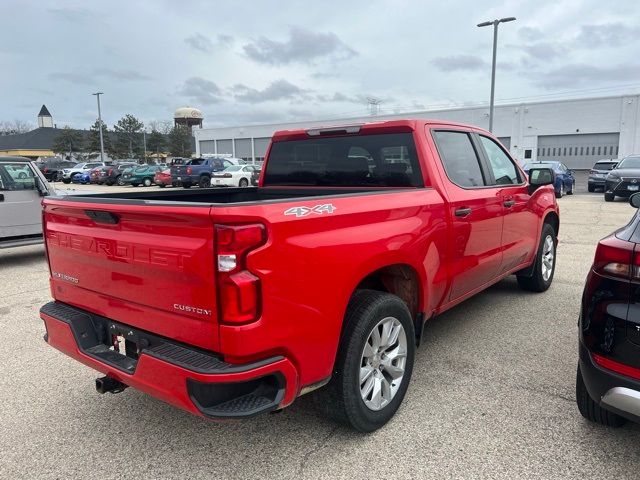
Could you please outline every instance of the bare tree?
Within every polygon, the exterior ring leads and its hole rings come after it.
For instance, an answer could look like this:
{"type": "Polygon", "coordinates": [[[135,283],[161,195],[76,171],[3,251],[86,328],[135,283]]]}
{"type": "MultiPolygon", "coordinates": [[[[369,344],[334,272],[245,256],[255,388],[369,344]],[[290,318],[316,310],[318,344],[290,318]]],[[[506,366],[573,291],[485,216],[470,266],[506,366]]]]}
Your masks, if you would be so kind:
{"type": "Polygon", "coordinates": [[[0,135],[11,135],[25,133],[33,129],[33,124],[17,119],[11,121],[0,121],[0,135]]]}
{"type": "Polygon", "coordinates": [[[168,135],[172,131],[173,127],[173,123],[170,121],[164,121],[154,120],[149,122],[149,126],[152,131],[156,131],[164,135],[168,135]]]}

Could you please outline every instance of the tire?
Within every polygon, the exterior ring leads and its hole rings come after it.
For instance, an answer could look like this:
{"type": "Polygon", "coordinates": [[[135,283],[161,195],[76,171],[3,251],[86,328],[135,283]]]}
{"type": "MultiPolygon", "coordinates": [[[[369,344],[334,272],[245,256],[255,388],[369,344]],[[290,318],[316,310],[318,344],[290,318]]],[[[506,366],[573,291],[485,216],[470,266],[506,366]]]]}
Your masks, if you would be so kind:
{"type": "Polygon", "coordinates": [[[605,192],[604,195],[604,199],[606,202],[610,202],[614,201],[615,196],[613,193],[605,192]]]}
{"type": "Polygon", "coordinates": [[[144,187],[150,187],[152,184],[152,180],[148,178],[144,178],[142,183],[144,187]]]}
{"type": "Polygon", "coordinates": [[[206,188],[210,187],[211,180],[208,176],[204,175],[203,175],[199,178],[198,185],[201,188],[206,188]]]}
{"type": "Polygon", "coordinates": [[[132,183],[130,184],[134,187],[138,187],[139,185],[139,183],[132,183]]]}
{"type": "Polygon", "coordinates": [[[331,382],[321,392],[322,407],[328,416],[361,432],[371,432],[381,427],[391,419],[399,407],[406,393],[412,372],[415,353],[415,331],[411,315],[405,303],[398,297],[388,293],[370,290],[357,290],[352,297],[346,311],[344,328],[331,382]],[[385,349],[382,332],[385,325],[390,325],[392,335],[400,327],[394,344],[389,342],[385,349]],[[380,356],[380,352],[403,352],[406,355],[393,358],[380,356]],[[379,349],[372,348],[370,341],[375,345],[374,330],[377,332],[379,349]],[[360,382],[361,374],[366,369],[370,372],[364,382],[360,382]],[[400,376],[399,385],[395,383],[391,371],[400,376]],[[373,355],[366,356],[367,346],[373,355]],[[382,391],[386,389],[387,399],[382,391]],[[395,386],[395,393],[390,389],[395,386]],[[377,390],[381,395],[374,395],[377,390]],[[369,391],[363,393],[363,388],[369,391]]]}
{"type": "Polygon", "coordinates": [[[118,186],[123,186],[125,185],[124,180],[120,177],[122,176],[118,176],[116,182],[118,186]]]}
{"type": "Polygon", "coordinates": [[[565,192],[565,189],[564,184],[562,181],[559,192],[556,193],[556,198],[561,198],[564,196],[565,192]]]}
{"type": "Polygon", "coordinates": [[[536,256],[533,271],[531,276],[517,275],[517,280],[519,285],[522,289],[534,292],[544,292],[549,288],[553,280],[556,263],[556,248],[557,244],[556,239],[556,234],[551,224],[545,223],[542,229],[541,236],[536,256]],[[551,254],[549,257],[549,237],[551,242],[551,254]]]}
{"type": "Polygon", "coordinates": [[[107,181],[106,180],[105,185],[109,186],[113,186],[114,184],[114,182],[112,181],[107,181]]]}
{"type": "Polygon", "coordinates": [[[241,178],[239,182],[239,187],[248,187],[249,184],[247,179],[243,178],[241,178]]]}
{"type": "Polygon", "coordinates": [[[65,184],[70,184],[71,182],[71,180],[69,179],[64,179],[63,177],[62,182],[65,184]]]}
{"type": "Polygon", "coordinates": [[[182,184],[182,187],[186,189],[191,188],[191,184],[182,184]]]}
{"type": "Polygon", "coordinates": [[[592,193],[595,192],[595,186],[590,184],[588,186],[588,192],[592,193]]]}
{"type": "Polygon", "coordinates": [[[573,191],[575,187],[575,184],[572,184],[571,188],[568,192],[567,190],[567,195],[573,195],[573,191]]]}
{"type": "Polygon", "coordinates": [[[165,188],[166,186],[166,184],[162,183],[161,183],[157,185],[161,188],[165,188]]]}
{"type": "Polygon", "coordinates": [[[576,378],[576,402],[581,415],[588,420],[604,426],[615,428],[620,427],[626,423],[626,419],[601,407],[598,403],[591,398],[584,383],[580,368],[578,366],[576,378]]]}

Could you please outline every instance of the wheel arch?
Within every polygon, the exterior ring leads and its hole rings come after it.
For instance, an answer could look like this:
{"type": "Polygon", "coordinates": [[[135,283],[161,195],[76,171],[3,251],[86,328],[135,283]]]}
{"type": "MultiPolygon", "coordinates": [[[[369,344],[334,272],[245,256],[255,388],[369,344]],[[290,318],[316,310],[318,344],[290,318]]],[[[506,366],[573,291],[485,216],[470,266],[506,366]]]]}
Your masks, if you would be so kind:
{"type": "Polygon", "coordinates": [[[543,224],[547,224],[551,225],[555,232],[557,237],[559,233],[559,229],[560,225],[559,215],[554,211],[549,211],[545,216],[543,222],[543,224]]]}

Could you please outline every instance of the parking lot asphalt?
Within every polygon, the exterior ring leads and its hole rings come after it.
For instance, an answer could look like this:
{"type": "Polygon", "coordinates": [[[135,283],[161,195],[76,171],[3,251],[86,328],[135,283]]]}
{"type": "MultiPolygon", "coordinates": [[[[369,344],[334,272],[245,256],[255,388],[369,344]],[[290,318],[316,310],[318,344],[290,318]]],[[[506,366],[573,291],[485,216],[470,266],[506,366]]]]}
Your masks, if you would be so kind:
{"type": "Polygon", "coordinates": [[[178,410],[133,389],[117,395],[97,395],[93,382],[99,374],[56,351],[43,342],[44,327],[38,316],[38,308],[49,300],[48,271],[42,246],[0,251],[0,331],[0,478],[215,478],[234,479],[271,478],[394,479],[427,478],[538,478],[542,479],[637,478],[640,470],[640,425],[629,424],[616,430],[590,424],[577,413],[574,388],[577,360],[577,321],[581,292],[598,240],[629,220],[634,210],[625,202],[605,203],[601,194],[581,194],[560,198],[561,222],[557,269],[552,287],[544,295],[522,292],[510,277],[427,324],[407,396],[395,418],[381,430],[364,436],[330,422],[319,413],[313,395],[302,397],[282,412],[240,422],[212,423],[178,410]]]}

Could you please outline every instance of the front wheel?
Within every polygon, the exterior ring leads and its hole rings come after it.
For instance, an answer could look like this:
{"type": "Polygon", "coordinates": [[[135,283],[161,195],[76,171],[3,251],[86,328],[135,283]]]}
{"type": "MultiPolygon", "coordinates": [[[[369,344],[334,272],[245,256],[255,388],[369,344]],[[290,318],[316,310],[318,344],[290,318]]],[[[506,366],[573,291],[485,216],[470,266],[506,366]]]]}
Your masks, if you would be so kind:
{"type": "Polygon", "coordinates": [[[244,178],[242,178],[241,180],[240,178],[239,185],[241,187],[247,187],[248,185],[248,180],[244,178]]]}
{"type": "Polygon", "coordinates": [[[64,179],[63,177],[62,182],[65,184],[70,184],[71,182],[71,180],[69,179],[64,179]]]}
{"type": "Polygon", "coordinates": [[[358,290],[353,295],[346,312],[344,329],[331,383],[325,388],[323,406],[327,414],[338,421],[348,424],[358,431],[371,432],[381,427],[390,420],[398,409],[406,393],[412,372],[415,352],[415,331],[411,315],[405,303],[398,297],[388,293],[370,290],[358,290]]]}
{"type": "Polygon", "coordinates": [[[144,178],[143,181],[143,185],[146,187],[150,187],[152,184],[152,180],[148,178],[144,178]]]}
{"type": "Polygon", "coordinates": [[[199,180],[198,184],[200,188],[207,188],[211,186],[211,181],[209,177],[203,175],[203,176],[200,177],[199,180]]]}
{"type": "Polygon", "coordinates": [[[552,226],[547,223],[543,225],[541,237],[531,275],[529,276],[521,275],[517,275],[517,280],[520,287],[526,290],[537,292],[544,292],[549,288],[552,282],[554,274],[556,261],[556,233],[552,226]]]}
{"type": "Polygon", "coordinates": [[[121,177],[120,175],[118,178],[117,176],[117,180],[116,182],[118,186],[123,186],[125,185],[124,181],[121,177]]]}
{"type": "Polygon", "coordinates": [[[167,185],[163,183],[160,183],[157,185],[161,188],[165,188],[166,186],[167,185]]]}
{"type": "Polygon", "coordinates": [[[561,198],[564,196],[565,192],[565,190],[564,183],[561,183],[559,191],[556,194],[556,198],[561,198]]]}
{"type": "Polygon", "coordinates": [[[605,192],[604,195],[604,199],[606,202],[610,202],[614,201],[615,196],[613,193],[605,192]]]}

